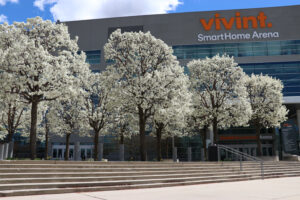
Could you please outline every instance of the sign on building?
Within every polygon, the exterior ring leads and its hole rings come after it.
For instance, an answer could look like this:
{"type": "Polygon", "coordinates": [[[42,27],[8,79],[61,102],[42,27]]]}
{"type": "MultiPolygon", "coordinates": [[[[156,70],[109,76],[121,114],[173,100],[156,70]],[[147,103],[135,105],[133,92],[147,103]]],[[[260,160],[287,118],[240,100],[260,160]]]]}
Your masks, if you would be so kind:
{"type": "Polygon", "coordinates": [[[297,128],[295,124],[292,120],[289,120],[283,123],[281,131],[282,131],[282,135],[283,149],[285,153],[287,153],[295,155],[299,155],[299,148],[298,144],[299,138],[299,134],[297,130],[297,128]]]}

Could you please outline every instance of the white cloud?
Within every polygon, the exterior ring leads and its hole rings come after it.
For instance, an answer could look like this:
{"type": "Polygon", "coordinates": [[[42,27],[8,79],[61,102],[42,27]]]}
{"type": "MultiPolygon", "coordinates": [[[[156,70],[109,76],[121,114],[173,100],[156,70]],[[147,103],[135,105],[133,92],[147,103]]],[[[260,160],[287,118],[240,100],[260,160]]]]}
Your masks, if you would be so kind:
{"type": "Polygon", "coordinates": [[[48,4],[52,4],[58,1],[56,0],[35,0],[34,2],[34,6],[38,7],[40,10],[44,11],[44,6],[48,4]]]}
{"type": "Polygon", "coordinates": [[[0,23],[1,23],[7,22],[8,24],[8,20],[7,16],[6,16],[2,14],[0,16],[0,23]]]}
{"type": "Polygon", "coordinates": [[[6,5],[7,2],[16,3],[20,2],[18,1],[20,0],[0,0],[0,5],[2,5],[2,6],[6,5]]]}
{"type": "Polygon", "coordinates": [[[172,10],[175,10],[178,5],[181,4],[180,0],[35,0],[34,5],[43,11],[45,5],[50,5],[50,11],[56,21],[58,19],[62,21],[78,20],[100,18],[112,17],[123,16],[142,15],[147,14],[156,14],[165,13],[172,10]]]}

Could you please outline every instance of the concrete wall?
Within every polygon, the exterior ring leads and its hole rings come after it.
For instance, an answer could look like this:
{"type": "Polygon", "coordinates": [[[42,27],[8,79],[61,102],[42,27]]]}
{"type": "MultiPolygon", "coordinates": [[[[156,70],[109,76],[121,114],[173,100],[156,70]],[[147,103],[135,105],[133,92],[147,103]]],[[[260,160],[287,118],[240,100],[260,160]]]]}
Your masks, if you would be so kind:
{"type": "MultiPolygon", "coordinates": [[[[264,39],[234,40],[224,40],[205,42],[206,43],[227,43],[253,41],[276,40],[291,40],[300,39],[300,28],[299,24],[300,14],[300,6],[287,6],[285,7],[264,8],[252,9],[228,10],[220,11],[198,12],[139,16],[100,19],[88,20],[65,22],[69,28],[72,37],[79,36],[79,45],[82,50],[101,50],[101,65],[96,65],[92,67],[95,69],[101,69],[105,68],[103,47],[109,36],[109,29],[114,27],[142,26],[144,31],[150,31],[154,36],[163,40],[169,45],[183,45],[204,44],[204,42],[198,42],[198,34],[203,34],[208,35],[226,33],[253,33],[254,31],[261,32],[279,32],[279,38],[264,39]],[[252,28],[251,23],[249,23],[250,27],[247,29],[237,29],[234,23],[231,30],[226,30],[222,25],[220,30],[215,30],[214,25],[210,31],[205,31],[199,19],[205,19],[206,22],[218,13],[221,19],[223,16],[228,22],[231,17],[235,17],[236,12],[240,12],[241,17],[246,16],[253,16],[257,17],[260,12],[263,12],[267,16],[266,23],[272,23],[272,28],[262,28],[258,25],[256,29],[252,28]]],[[[242,63],[269,62],[288,61],[300,61],[299,55],[290,56],[254,57],[247,57],[237,58],[237,62],[242,63]]]]}

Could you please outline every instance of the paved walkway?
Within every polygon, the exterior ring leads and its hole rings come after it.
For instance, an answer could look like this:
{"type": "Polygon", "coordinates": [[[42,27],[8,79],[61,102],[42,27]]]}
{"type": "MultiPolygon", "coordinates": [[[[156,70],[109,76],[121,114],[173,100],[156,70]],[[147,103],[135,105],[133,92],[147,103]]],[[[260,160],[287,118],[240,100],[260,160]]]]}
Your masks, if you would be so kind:
{"type": "Polygon", "coordinates": [[[116,191],[100,192],[78,193],[74,193],[54,195],[24,196],[26,197],[12,197],[0,198],[2,200],[76,200],[148,200],[300,200],[300,177],[295,177],[291,178],[284,178],[261,180],[244,181],[240,182],[222,183],[187,186],[173,187],[150,189],[140,189],[116,191]]]}

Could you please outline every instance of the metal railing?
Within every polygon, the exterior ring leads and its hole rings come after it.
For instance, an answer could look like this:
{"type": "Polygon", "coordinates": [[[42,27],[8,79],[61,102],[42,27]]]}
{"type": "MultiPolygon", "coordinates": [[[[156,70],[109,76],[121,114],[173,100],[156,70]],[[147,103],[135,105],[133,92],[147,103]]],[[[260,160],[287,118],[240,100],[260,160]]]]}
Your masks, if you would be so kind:
{"type": "Polygon", "coordinates": [[[258,158],[245,153],[237,150],[233,148],[223,145],[217,144],[218,154],[218,161],[220,161],[220,150],[223,150],[231,153],[237,156],[238,156],[240,163],[240,171],[243,171],[243,159],[254,161],[260,163],[261,172],[261,176],[263,180],[264,178],[264,165],[263,160],[258,158]]]}

